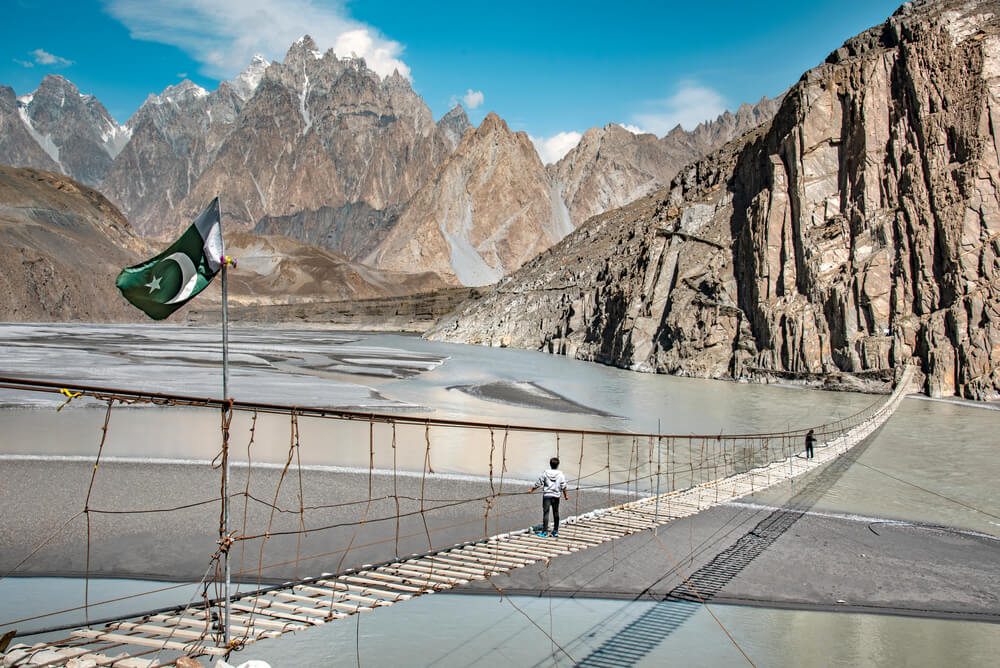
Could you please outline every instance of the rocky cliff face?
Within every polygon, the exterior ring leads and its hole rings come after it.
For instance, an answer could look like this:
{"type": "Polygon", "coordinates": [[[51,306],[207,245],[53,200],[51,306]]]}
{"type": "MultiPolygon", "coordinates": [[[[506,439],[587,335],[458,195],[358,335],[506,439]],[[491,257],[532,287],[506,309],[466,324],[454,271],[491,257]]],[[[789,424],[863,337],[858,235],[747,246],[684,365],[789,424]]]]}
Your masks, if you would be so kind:
{"type": "MultiPolygon", "coordinates": [[[[45,152],[59,171],[91,186],[97,186],[109,171],[113,160],[128,139],[128,129],[120,127],[94,95],[82,95],[75,85],[58,75],[49,75],[44,78],[36,91],[17,99],[17,112],[29,134],[45,152]]],[[[48,169],[49,165],[44,160],[32,162],[29,166],[48,169]]]]}
{"type": "Polygon", "coordinates": [[[591,220],[569,238],[503,281],[480,304],[461,310],[432,333],[434,338],[541,349],[641,370],[713,377],[752,378],[811,378],[836,374],[877,376],[914,356],[921,362],[929,395],[991,399],[1000,396],[1000,164],[1000,26],[994,1],[907,3],[885,23],[850,40],[790,89],[773,121],[684,170],[666,188],[634,204],[591,220]]]}
{"type": "Polygon", "coordinates": [[[291,47],[283,63],[274,63],[268,67],[252,98],[246,103],[232,132],[226,138],[213,161],[198,178],[187,198],[177,206],[177,211],[191,213],[217,193],[224,193],[228,220],[241,229],[280,234],[318,244],[353,257],[370,250],[384,234],[395,215],[427,179],[449,150],[433,119],[431,112],[398,73],[383,79],[367,68],[363,59],[339,58],[331,51],[320,53],[310,38],[304,38],[291,47]],[[375,239],[359,238],[353,224],[358,213],[375,239]]]}
{"type": "Polygon", "coordinates": [[[223,82],[217,90],[210,93],[190,81],[186,80],[165,89],[160,95],[150,95],[126,125],[131,139],[117,157],[101,186],[102,190],[113,200],[120,203],[140,234],[152,238],[169,237],[180,226],[187,225],[177,209],[188,195],[199,177],[214,159],[225,139],[233,128],[245,101],[242,95],[247,93],[247,86],[238,87],[231,82],[223,82]]]}
{"type": "Polygon", "coordinates": [[[678,126],[659,140],[652,134],[634,134],[616,123],[588,130],[578,145],[558,162],[547,167],[554,186],[567,206],[572,224],[577,227],[590,217],[630,203],[668,184],[681,168],[771,119],[778,108],[781,98],[771,99],[764,97],[755,105],[742,104],[735,114],[727,111],[714,120],[701,123],[691,133],[678,126]]]}
{"type": "Polygon", "coordinates": [[[32,167],[45,170],[58,171],[59,167],[53,159],[44,151],[20,116],[18,103],[14,90],[6,86],[0,86],[0,155],[4,164],[16,167],[32,167]]]}
{"type": "Polygon", "coordinates": [[[454,151],[460,143],[466,132],[473,127],[470,122],[466,112],[461,105],[457,104],[437,122],[437,127],[448,145],[450,151],[454,151]]]}
{"type": "Polygon", "coordinates": [[[451,277],[465,285],[485,285],[494,282],[553,244],[572,230],[564,209],[551,190],[545,170],[527,135],[523,132],[513,133],[496,114],[490,113],[474,132],[467,132],[457,150],[443,162],[430,182],[420,190],[402,213],[396,225],[367,262],[382,269],[404,271],[417,267],[451,277]]]}
{"type": "Polygon", "coordinates": [[[150,250],[135,233],[123,215],[99,193],[57,173],[0,166],[0,264],[4,269],[0,274],[0,321],[118,321],[138,319],[142,315],[121,298],[113,282],[120,269],[135,263],[150,250]]]}

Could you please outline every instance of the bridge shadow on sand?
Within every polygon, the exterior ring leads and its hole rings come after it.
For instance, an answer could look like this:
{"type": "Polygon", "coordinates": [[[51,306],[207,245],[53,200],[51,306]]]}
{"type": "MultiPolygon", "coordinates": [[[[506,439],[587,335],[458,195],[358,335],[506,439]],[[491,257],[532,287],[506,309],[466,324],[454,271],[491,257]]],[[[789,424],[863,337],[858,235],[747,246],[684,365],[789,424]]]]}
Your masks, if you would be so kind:
{"type": "Polygon", "coordinates": [[[633,666],[649,654],[668,636],[680,627],[701,608],[701,604],[710,602],[717,595],[757,557],[770,547],[802,517],[835,485],[881,430],[880,427],[850,451],[832,461],[779,509],[774,510],[728,547],[688,576],[686,580],[667,593],[662,600],[640,615],[578,662],[578,666],[599,668],[633,666]]]}

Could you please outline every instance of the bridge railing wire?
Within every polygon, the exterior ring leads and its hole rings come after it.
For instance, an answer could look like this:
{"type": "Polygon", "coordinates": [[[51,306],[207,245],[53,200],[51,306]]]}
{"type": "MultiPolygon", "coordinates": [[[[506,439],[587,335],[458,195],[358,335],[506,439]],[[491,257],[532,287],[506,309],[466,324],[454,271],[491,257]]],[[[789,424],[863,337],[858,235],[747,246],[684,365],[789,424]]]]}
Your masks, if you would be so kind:
{"type": "MultiPolygon", "coordinates": [[[[95,518],[184,514],[182,522],[206,520],[223,495],[171,504],[126,504],[127,498],[143,501],[156,490],[118,497],[104,505],[96,494],[106,462],[102,461],[115,407],[142,405],[222,410],[222,446],[212,461],[212,471],[230,457],[235,475],[246,474],[242,486],[229,481],[234,520],[227,535],[221,522],[206,521],[201,541],[206,575],[199,586],[205,620],[218,620],[223,600],[221,562],[227,552],[234,561],[234,578],[264,593],[274,588],[270,583],[290,578],[305,583],[331,576],[301,579],[302,564],[339,574],[356,571],[379,555],[391,555],[390,561],[462,543],[471,543],[530,524],[537,514],[537,498],[525,494],[531,482],[511,474],[529,456],[533,462],[553,451],[561,457],[574,498],[575,514],[658,493],[666,494],[800,456],[807,430],[814,429],[819,448],[884,410],[881,397],[857,413],[831,422],[777,432],[742,434],[699,434],[638,433],[514,425],[217,399],[28,379],[0,378],[1,389],[66,395],[66,404],[82,396],[107,404],[83,508],[52,529],[26,557],[0,576],[31,573],[24,568],[81,517],[85,519],[84,605],[0,623],[0,628],[83,609],[84,624],[108,623],[106,619],[89,621],[91,608],[119,600],[90,601],[91,572],[106,574],[109,564],[96,561],[92,545],[95,518]],[[337,478],[349,481],[333,500],[314,468],[302,463],[333,451],[353,464],[353,470],[337,478]],[[273,459],[279,450],[273,424],[264,439],[265,420],[287,419],[287,451],[274,465],[262,466],[262,446],[273,459]],[[479,473],[478,480],[442,477],[436,474],[464,467],[479,473]],[[234,461],[236,446],[231,443],[237,432],[246,434],[245,460],[234,461]],[[337,428],[317,428],[317,423],[342,425],[337,428]]],[[[219,625],[205,623],[198,642],[217,645],[222,641],[219,625]]],[[[234,647],[244,643],[251,630],[254,612],[250,612],[242,635],[234,638],[234,647]]],[[[181,609],[175,607],[125,616],[140,619],[181,609]]],[[[34,630],[52,632],[81,625],[77,623],[34,630]]],[[[100,535],[114,533],[114,526],[100,525],[100,535]]]]}

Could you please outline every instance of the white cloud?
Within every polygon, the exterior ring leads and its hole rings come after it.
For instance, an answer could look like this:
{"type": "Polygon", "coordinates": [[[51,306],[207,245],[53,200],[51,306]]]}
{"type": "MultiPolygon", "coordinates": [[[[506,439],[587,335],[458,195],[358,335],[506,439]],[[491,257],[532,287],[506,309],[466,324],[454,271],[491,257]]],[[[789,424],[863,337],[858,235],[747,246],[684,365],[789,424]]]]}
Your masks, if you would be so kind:
{"type": "Polygon", "coordinates": [[[467,109],[475,109],[484,102],[484,94],[480,91],[474,91],[471,89],[467,89],[467,93],[462,98],[463,103],[467,109]]]}
{"type": "Polygon", "coordinates": [[[544,164],[549,164],[557,162],[571,150],[578,145],[582,137],[580,133],[572,131],[567,133],[565,131],[548,138],[529,136],[539,155],[544,164]]]}
{"type": "Polygon", "coordinates": [[[467,91],[465,95],[461,96],[453,95],[450,97],[449,106],[453,107],[460,102],[469,110],[479,107],[484,101],[484,94],[480,91],[473,91],[470,87],[467,91]]]}
{"type": "Polygon", "coordinates": [[[32,68],[34,67],[34,63],[26,61],[21,60],[14,58],[13,61],[14,62],[26,68],[32,68]]]}
{"type": "Polygon", "coordinates": [[[34,57],[35,63],[43,65],[68,66],[74,62],[47,52],[40,48],[32,51],[29,53],[34,57]]]}
{"type": "Polygon", "coordinates": [[[618,123],[619,126],[628,131],[636,135],[640,134],[644,134],[644,131],[639,127],[635,125],[631,124],[626,124],[618,123]]]}
{"type": "Polygon", "coordinates": [[[686,130],[693,130],[700,122],[713,119],[725,111],[725,101],[722,95],[716,91],[692,81],[685,81],[680,83],[676,92],[667,98],[650,103],[654,111],[632,115],[635,124],[644,130],[662,136],[679,124],[686,130]]]}
{"type": "Polygon", "coordinates": [[[403,50],[403,45],[386,38],[373,28],[350,18],[340,2],[327,7],[314,0],[286,0],[276,3],[266,0],[104,0],[106,12],[129,28],[132,38],[174,45],[202,64],[202,74],[222,79],[231,78],[247,66],[255,54],[261,54],[269,60],[282,60],[289,46],[304,34],[310,34],[322,50],[331,47],[339,57],[355,55],[365,59],[369,67],[382,76],[388,76],[395,70],[409,79],[410,69],[399,58],[403,50]]]}

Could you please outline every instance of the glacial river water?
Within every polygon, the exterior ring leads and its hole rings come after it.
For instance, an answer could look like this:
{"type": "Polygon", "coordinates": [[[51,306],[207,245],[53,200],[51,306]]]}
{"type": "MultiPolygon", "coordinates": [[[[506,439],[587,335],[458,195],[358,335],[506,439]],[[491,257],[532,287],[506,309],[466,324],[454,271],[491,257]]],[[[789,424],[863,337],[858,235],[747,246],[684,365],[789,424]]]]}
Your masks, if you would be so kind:
{"type": "MultiPolygon", "coordinates": [[[[639,374],[539,353],[442,344],[404,335],[337,333],[314,330],[236,328],[233,332],[232,395],[238,399],[513,424],[625,431],[697,434],[769,432],[823,423],[852,414],[878,398],[867,395],[639,374]]],[[[529,619],[541,623],[576,660],[634,619],[663,604],[577,599],[513,599],[520,609],[492,597],[434,595],[370,615],[258,645],[245,658],[263,657],[274,665],[357,665],[356,647],[369,665],[569,665],[569,660],[529,619]]],[[[997,407],[909,398],[858,459],[812,509],[944,525],[1000,536],[1000,467],[997,407]]],[[[24,325],[0,325],[0,375],[206,396],[221,395],[218,330],[163,326],[24,325]]],[[[1000,654],[1000,631],[992,624],[852,614],[718,607],[713,612],[758,665],[990,665],[1000,654]]],[[[94,401],[76,400],[56,414],[65,397],[0,391],[0,460],[25,459],[94,458],[105,413],[94,401]]],[[[218,413],[198,409],[131,408],[115,410],[103,456],[143,460],[210,460],[218,449],[218,413]]],[[[747,663],[708,613],[698,611],[652,646],[640,665],[739,665],[747,663]]],[[[308,466],[367,467],[369,427],[305,420],[301,426],[303,462],[308,466]]],[[[78,605],[79,588],[58,579],[0,579],[0,625],[42,605],[78,605]]],[[[484,475],[489,464],[478,444],[442,433],[434,434],[434,468],[439,472],[484,475]]],[[[512,476],[531,477],[555,449],[575,447],[541,435],[513,442],[507,463],[512,476]]],[[[258,423],[256,461],[283,462],[289,440],[287,417],[262,417],[258,423]]],[[[398,436],[412,445],[397,466],[420,471],[422,431],[398,436]]],[[[97,585],[103,598],[125,591],[134,585],[114,580],[97,585]]],[[[239,415],[234,424],[235,443],[248,438],[249,415],[239,415]]],[[[584,448],[585,466],[605,464],[599,447],[584,448]]],[[[615,443],[614,462],[628,461],[627,442],[615,443]]],[[[782,492],[759,495],[755,502],[781,504],[782,492]]],[[[389,466],[389,449],[376,451],[376,467],[389,466]]],[[[136,604],[142,610],[164,602],[136,604]]]]}

